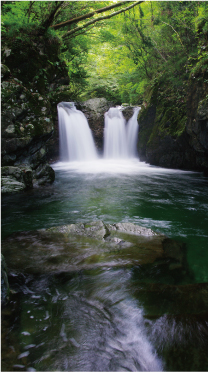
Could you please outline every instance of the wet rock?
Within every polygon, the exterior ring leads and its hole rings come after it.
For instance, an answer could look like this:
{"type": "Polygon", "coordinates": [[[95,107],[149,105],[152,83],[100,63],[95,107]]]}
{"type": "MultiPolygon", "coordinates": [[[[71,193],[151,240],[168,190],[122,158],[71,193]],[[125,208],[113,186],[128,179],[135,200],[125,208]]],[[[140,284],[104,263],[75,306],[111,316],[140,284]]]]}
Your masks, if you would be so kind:
{"type": "Polygon", "coordinates": [[[12,177],[8,176],[9,177],[1,177],[1,193],[8,193],[17,192],[21,191],[25,189],[25,184],[22,182],[17,181],[17,180],[12,177]]]}
{"type": "Polygon", "coordinates": [[[34,186],[38,186],[53,183],[55,178],[55,171],[51,168],[49,164],[41,164],[34,170],[30,167],[26,165],[22,165],[21,162],[19,166],[6,166],[2,167],[1,178],[1,193],[17,192],[28,189],[32,189],[34,186]]]}
{"type": "Polygon", "coordinates": [[[5,239],[2,243],[2,251],[9,260],[10,268],[32,273],[53,272],[72,272],[84,269],[92,269],[100,267],[122,267],[147,266],[149,271],[149,265],[158,271],[160,267],[165,267],[169,276],[174,281],[176,276],[180,277],[186,274],[186,268],[184,264],[184,252],[180,244],[171,239],[168,240],[164,235],[155,233],[152,230],[129,223],[121,223],[110,225],[106,225],[101,221],[94,221],[87,223],[81,223],[66,225],[30,232],[17,233],[12,236],[5,239]],[[170,263],[177,265],[170,269],[170,263]]]}
{"type": "Polygon", "coordinates": [[[140,160],[145,161],[153,165],[169,168],[176,168],[189,170],[202,171],[207,175],[208,169],[208,115],[207,84],[202,85],[197,82],[190,82],[189,90],[186,93],[187,105],[184,105],[182,111],[177,111],[177,104],[172,104],[174,110],[170,107],[164,105],[164,100],[156,99],[154,93],[148,105],[143,105],[139,115],[139,137],[138,148],[140,160]]]}
{"type": "Polygon", "coordinates": [[[128,106],[130,105],[126,106],[123,106],[122,104],[122,113],[124,117],[126,120],[127,121],[131,118],[134,113],[134,106],[128,106]]]}
{"type": "Polygon", "coordinates": [[[96,146],[100,151],[103,147],[103,142],[104,120],[104,113],[108,111],[110,107],[115,106],[110,102],[108,101],[104,98],[94,98],[88,100],[84,102],[80,102],[76,104],[77,109],[81,110],[85,115],[88,121],[90,127],[93,133],[93,135],[95,142],[96,146]]]}
{"type": "Polygon", "coordinates": [[[4,256],[1,253],[1,305],[5,305],[8,301],[9,297],[9,292],[10,292],[8,280],[7,273],[7,267],[4,256]]]}
{"type": "Polygon", "coordinates": [[[48,164],[41,164],[33,173],[34,181],[33,179],[34,186],[41,185],[50,184],[54,182],[55,178],[55,173],[51,166],[48,164]]]}
{"type": "Polygon", "coordinates": [[[32,170],[30,167],[21,165],[23,166],[18,167],[8,166],[2,167],[1,172],[1,192],[3,193],[16,192],[21,191],[25,189],[29,189],[33,188],[32,175],[32,170]]]}
{"type": "Polygon", "coordinates": [[[72,234],[80,236],[89,237],[94,238],[102,241],[106,234],[106,228],[103,222],[101,221],[96,221],[86,224],[87,223],[82,223],[67,225],[62,226],[58,227],[53,227],[46,230],[49,232],[56,233],[56,232],[64,234],[72,234]]]}
{"type": "Polygon", "coordinates": [[[112,225],[106,225],[109,230],[112,231],[120,231],[125,232],[129,234],[141,235],[146,236],[150,236],[159,235],[150,229],[139,226],[132,223],[116,223],[112,225]]]}

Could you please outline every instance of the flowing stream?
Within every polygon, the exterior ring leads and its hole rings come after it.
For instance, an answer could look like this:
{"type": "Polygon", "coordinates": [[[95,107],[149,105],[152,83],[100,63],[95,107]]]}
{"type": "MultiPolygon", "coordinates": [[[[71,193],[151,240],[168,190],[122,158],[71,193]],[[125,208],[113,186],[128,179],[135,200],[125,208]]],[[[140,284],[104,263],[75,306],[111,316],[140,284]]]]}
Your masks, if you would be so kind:
{"type": "MultiPolygon", "coordinates": [[[[159,267],[155,269],[148,266],[143,272],[139,265],[134,267],[109,267],[53,274],[41,268],[39,274],[25,273],[17,248],[15,254],[19,264],[21,274],[11,272],[10,281],[16,293],[12,295],[12,300],[3,314],[2,332],[3,336],[2,351],[2,370],[52,371],[117,371],[208,370],[207,346],[208,338],[208,319],[207,314],[208,288],[208,252],[207,248],[208,228],[208,180],[201,173],[159,168],[141,162],[135,157],[135,151],[128,153],[128,143],[125,152],[126,156],[110,155],[107,149],[104,158],[100,159],[96,156],[90,161],[83,160],[67,161],[63,156],[62,161],[53,165],[56,175],[55,184],[15,195],[2,195],[2,237],[6,239],[13,232],[34,230],[73,223],[101,220],[106,223],[129,222],[153,229],[186,244],[186,254],[189,275],[182,279],[159,267]]],[[[37,237],[31,233],[29,244],[35,246],[37,237]]],[[[54,241],[54,249],[58,245],[58,241],[54,241]]],[[[61,115],[65,115],[63,106],[61,115]]]]}

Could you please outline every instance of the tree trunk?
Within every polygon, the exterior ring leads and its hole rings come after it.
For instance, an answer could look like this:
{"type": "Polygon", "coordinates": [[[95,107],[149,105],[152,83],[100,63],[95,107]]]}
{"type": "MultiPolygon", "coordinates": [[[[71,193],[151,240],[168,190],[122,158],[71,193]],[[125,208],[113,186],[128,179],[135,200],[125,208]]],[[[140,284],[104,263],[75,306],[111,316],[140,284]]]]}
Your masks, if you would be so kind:
{"type": "Polygon", "coordinates": [[[57,11],[61,6],[64,2],[65,1],[55,1],[55,6],[54,8],[53,6],[51,11],[44,22],[40,25],[40,28],[39,35],[43,35],[46,31],[51,25],[54,19],[54,17],[57,11]]]}

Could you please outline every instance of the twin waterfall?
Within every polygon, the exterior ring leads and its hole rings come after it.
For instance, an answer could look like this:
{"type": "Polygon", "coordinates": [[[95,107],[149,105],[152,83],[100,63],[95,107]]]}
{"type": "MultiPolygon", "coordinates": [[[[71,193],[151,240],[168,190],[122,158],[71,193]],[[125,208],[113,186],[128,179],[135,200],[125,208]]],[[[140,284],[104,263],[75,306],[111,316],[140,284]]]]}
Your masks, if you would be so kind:
{"type": "MultiPolygon", "coordinates": [[[[59,135],[60,141],[60,153],[61,161],[67,162],[72,161],[90,161],[98,159],[97,151],[94,142],[92,134],[85,116],[82,112],[76,109],[74,103],[68,102],[60,102],[58,106],[59,135]]],[[[104,143],[104,159],[126,159],[135,158],[137,155],[137,146],[138,128],[137,117],[140,107],[136,108],[133,115],[127,124],[122,114],[121,109],[116,107],[117,108],[110,108],[105,114],[104,143]]]]}

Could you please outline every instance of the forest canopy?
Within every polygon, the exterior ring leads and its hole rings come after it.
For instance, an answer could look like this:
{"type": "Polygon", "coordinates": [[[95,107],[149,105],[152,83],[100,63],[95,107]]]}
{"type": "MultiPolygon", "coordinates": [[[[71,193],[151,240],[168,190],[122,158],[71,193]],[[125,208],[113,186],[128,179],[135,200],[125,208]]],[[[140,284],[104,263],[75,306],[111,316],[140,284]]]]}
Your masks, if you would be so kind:
{"type": "Polygon", "coordinates": [[[97,97],[105,97],[116,102],[126,102],[132,104],[139,104],[147,99],[149,95],[156,89],[160,89],[160,96],[168,101],[177,99],[179,105],[183,106],[186,87],[188,79],[206,79],[208,56],[207,46],[208,38],[208,5],[206,1],[134,1],[6,1],[2,1],[2,44],[3,48],[9,42],[15,42],[18,38],[23,43],[27,39],[47,36],[59,40],[60,48],[60,58],[66,63],[70,80],[71,89],[75,97],[82,99],[97,97]]]}

